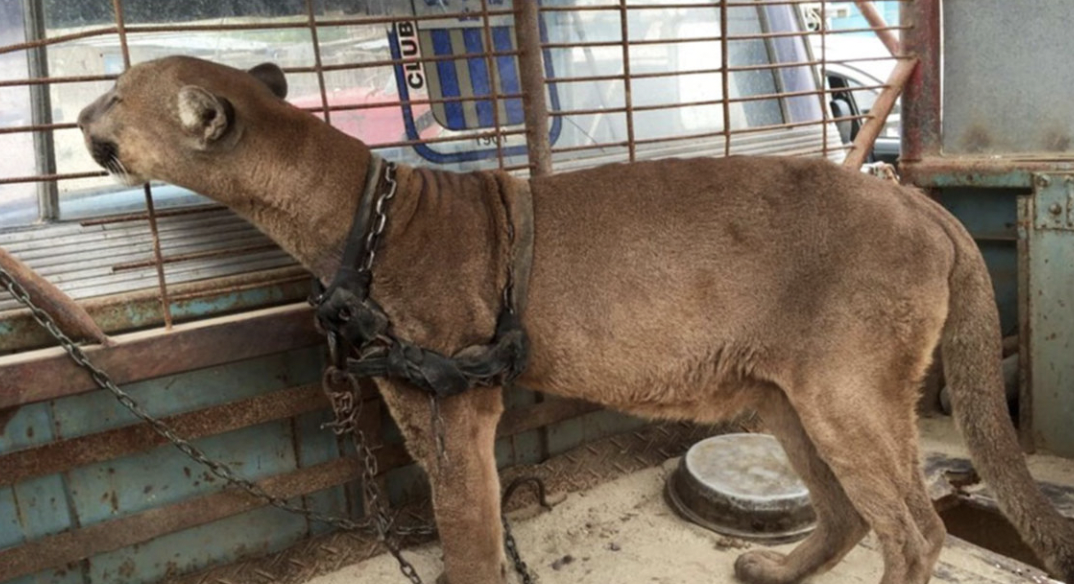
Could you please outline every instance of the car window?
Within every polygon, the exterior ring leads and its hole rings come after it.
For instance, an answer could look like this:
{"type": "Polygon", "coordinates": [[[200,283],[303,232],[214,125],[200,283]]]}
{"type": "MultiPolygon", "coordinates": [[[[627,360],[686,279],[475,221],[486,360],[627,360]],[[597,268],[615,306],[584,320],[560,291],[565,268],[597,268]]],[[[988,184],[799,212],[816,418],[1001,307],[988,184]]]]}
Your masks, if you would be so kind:
{"type": "MultiPolygon", "coordinates": [[[[874,80],[867,81],[868,85],[864,84],[858,79],[844,76],[840,76],[845,87],[847,87],[856,107],[860,113],[867,114],[871,112],[880,93],[879,89],[865,87],[878,85],[882,83],[874,80]]],[[[880,135],[882,137],[899,138],[900,101],[897,100],[880,135]]]]}

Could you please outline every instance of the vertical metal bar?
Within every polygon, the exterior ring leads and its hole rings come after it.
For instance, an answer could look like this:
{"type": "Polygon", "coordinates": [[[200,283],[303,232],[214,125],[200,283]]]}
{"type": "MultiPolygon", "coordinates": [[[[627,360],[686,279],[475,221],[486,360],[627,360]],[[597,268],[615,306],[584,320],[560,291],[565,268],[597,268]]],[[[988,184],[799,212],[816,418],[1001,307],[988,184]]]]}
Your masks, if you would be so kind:
{"type": "Polygon", "coordinates": [[[1029,240],[1035,214],[1034,199],[1033,195],[1022,195],[1017,198],[1018,213],[1017,218],[1018,231],[1017,248],[1017,285],[1019,337],[1019,387],[1018,430],[1019,442],[1025,452],[1032,453],[1036,451],[1033,428],[1033,381],[1032,370],[1028,356],[1032,355],[1033,346],[1030,315],[1033,308],[1033,299],[1030,293],[1029,261],[1030,247],[1029,240]]]}
{"type": "MultiPolygon", "coordinates": [[[[53,131],[34,131],[33,136],[36,175],[56,175],[56,167],[53,131]]],[[[47,37],[43,0],[23,0],[23,9],[25,38],[26,42],[41,41],[47,37]]],[[[32,125],[45,125],[53,123],[50,90],[50,84],[34,84],[29,86],[31,109],[32,125]]],[[[41,181],[36,184],[38,203],[38,217],[44,221],[52,221],[59,218],[58,192],[56,181],[41,181]]],[[[48,63],[47,46],[43,45],[26,50],[28,72],[31,78],[44,79],[48,77],[48,63]]]]}
{"type": "Polygon", "coordinates": [[[503,142],[505,138],[502,133],[500,118],[500,104],[499,91],[501,79],[496,64],[491,55],[494,50],[493,38],[491,31],[490,19],[487,0],[481,0],[482,18],[486,66],[490,76],[490,96],[493,108],[493,118],[497,151],[498,167],[502,170],[505,166],[503,150],[503,142]]]}
{"type": "MultiPolygon", "coordinates": [[[[158,284],[160,290],[162,313],[166,329],[171,329],[173,320],[170,308],[170,303],[164,270],[164,261],[151,188],[147,182],[143,187],[147,210],[147,220],[150,226],[158,284]]],[[[130,68],[131,64],[122,0],[113,0],[113,8],[125,70],[130,68]]]]}
{"type": "Polygon", "coordinates": [[[125,22],[124,13],[122,5],[122,0],[113,0],[113,4],[114,16],[117,28],[117,33],[119,38],[121,51],[124,63],[124,70],[129,69],[131,65],[127,35],[125,28],[125,22]]]}
{"type": "Polygon", "coordinates": [[[516,3],[516,36],[520,53],[518,57],[526,133],[527,146],[531,176],[542,176],[552,173],[552,164],[549,140],[549,121],[544,80],[544,71],[540,35],[540,23],[539,2],[532,0],[516,3]]]}
{"type": "Polygon", "coordinates": [[[331,124],[330,113],[321,55],[316,21],[313,0],[306,0],[307,18],[310,31],[313,48],[315,63],[315,70],[318,81],[325,122],[331,124]]]}
{"type": "Polygon", "coordinates": [[[821,38],[820,77],[821,105],[822,119],[822,156],[827,159],[830,153],[829,148],[828,131],[829,127],[829,105],[827,71],[826,65],[827,59],[826,49],[827,29],[827,0],[821,0],[820,27],[821,38]]]}
{"type": "Polygon", "coordinates": [[[155,263],[161,298],[162,312],[166,329],[171,329],[173,320],[170,308],[170,302],[164,269],[164,262],[154,203],[150,187],[147,182],[143,187],[147,207],[148,221],[151,231],[155,263]]]}
{"type": "Polygon", "coordinates": [[[729,80],[730,75],[729,68],[729,41],[728,37],[729,21],[729,14],[727,0],[721,0],[720,7],[720,28],[721,62],[722,106],[724,142],[724,156],[730,156],[731,134],[729,92],[730,85],[729,80]]]}
{"type": "Polygon", "coordinates": [[[855,4],[870,26],[874,28],[878,37],[888,50],[892,56],[898,56],[901,52],[901,46],[899,41],[896,37],[894,31],[887,29],[888,25],[883,16],[877,10],[875,4],[872,0],[855,0],[855,4]]]}
{"type": "Polygon", "coordinates": [[[619,6],[621,30],[621,39],[623,66],[624,98],[629,159],[632,162],[636,160],[636,149],[633,119],[633,109],[629,41],[628,18],[628,11],[626,0],[619,0],[619,6]]]}
{"type": "Polygon", "coordinates": [[[900,15],[900,25],[905,26],[902,45],[905,54],[918,57],[921,62],[911,76],[905,89],[901,107],[902,144],[900,157],[903,161],[916,162],[941,153],[941,123],[940,118],[941,96],[941,37],[940,4],[938,0],[917,0],[903,6],[900,15]]]}

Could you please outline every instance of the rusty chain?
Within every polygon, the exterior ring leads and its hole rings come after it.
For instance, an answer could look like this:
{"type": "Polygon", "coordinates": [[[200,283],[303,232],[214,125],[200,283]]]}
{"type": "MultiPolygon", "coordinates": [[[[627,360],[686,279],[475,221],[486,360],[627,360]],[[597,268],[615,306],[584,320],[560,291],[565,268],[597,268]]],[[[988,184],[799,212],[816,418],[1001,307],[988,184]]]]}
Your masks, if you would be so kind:
{"type": "MultiPolygon", "coordinates": [[[[356,531],[376,536],[399,564],[401,573],[414,584],[424,584],[414,567],[403,557],[399,546],[392,538],[433,535],[437,531],[431,524],[408,527],[396,526],[382,503],[380,490],[376,482],[377,460],[356,423],[361,410],[361,398],[356,379],[349,373],[330,367],[325,372],[322,382],[337,419],[324,425],[338,435],[349,434],[361,463],[363,496],[372,513],[363,522],[324,514],[294,505],[270,493],[254,482],[239,476],[226,464],[211,459],[198,447],[176,434],[170,426],[153,416],[113,382],[107,374],[91,362],[80,346],[63,332],[48,313],[35,304],[26,289],[0,266],[0,285],[8,291],[14,299],[28,309],[32,317],[60,346],[79,367],[86,371],[97,386],[108,391],[128,410],[188,457],[208,469],[213,475],[274,507],[306,517],[310,520],[328,524],[346,531],[356,531]]],[[[506,519],[502,517],[506,550],[524,584],[532,584],[533,580],[518,551],[506,519]]]]}
{"type": "Polygon", "coordinates": [[[364,246],[365,254],[360,269],[366,272],[371,272],[375,257],[378,242],[386,227],[388,218],[386,205],[394,198],[397,190],[398,184],[395,178],[396,163],[388,161],[386,165],[384,177],[388,185],[388,189],[381,194],[374,202],[374,213],[373,222],[366,237],[364,246]]]}

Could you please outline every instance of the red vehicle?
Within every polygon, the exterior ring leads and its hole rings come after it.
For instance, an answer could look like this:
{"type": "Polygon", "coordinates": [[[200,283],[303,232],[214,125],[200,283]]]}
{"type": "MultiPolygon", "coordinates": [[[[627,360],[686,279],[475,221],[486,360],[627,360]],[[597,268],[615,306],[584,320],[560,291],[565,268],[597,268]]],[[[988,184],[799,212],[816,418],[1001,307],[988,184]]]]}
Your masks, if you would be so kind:
{"type": "MultiPolygon", "coordinates": [[[[329,107],[347,107],[356,109],[331,110],[329,118],[332,125],[374,147],[386,144],[397,144],[408,140],[405,129],[400,98],[392,86],[392,90],[366,87],[354,87],[328,92],[329,107]]],[[[442,128],[433,118],[429,104],[417,104],[412,106],[421,137],[425,139],[434,138],[440,135],[442,128]]],[[[322,105],[320,93],[297,96],[288,100],[295,106],[313,110],[315,114],[323,118],[322,105]]]]}

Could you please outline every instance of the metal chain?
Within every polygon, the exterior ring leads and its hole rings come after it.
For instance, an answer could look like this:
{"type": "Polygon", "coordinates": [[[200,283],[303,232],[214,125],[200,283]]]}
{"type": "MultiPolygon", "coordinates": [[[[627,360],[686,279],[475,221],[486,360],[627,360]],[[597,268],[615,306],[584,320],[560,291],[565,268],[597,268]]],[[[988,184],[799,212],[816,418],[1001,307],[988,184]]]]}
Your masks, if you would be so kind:
{"type": "Polygon", "coordinates": [[[386,162],[385,177],[388,187],[378,198],[374,203],[374,213],[373,222],[366,237],[364,249],[366,253],[361,266],[361,271],[370,272],[375,259],[377,244],[387,225],[387,203],[393,199],[396,193],[398,185],[395,176],[396,166],[394,162],[386,162]]]}
{"type": "Polygon", "coordinates": [[[509,523],[505,514],[501,516],[504,534],[505,550],[512,562],[515,570],[519,575],[523,584],[535,584],[528,567],[521,557],[517,547],[517,543],[511,531],[509,523]]]}
{"type": "Polygon", "coordinates": [[[337,436],[349,435],[356,452],[361,459],[363,497],[368,507],[369,520],[378,539],[398,562],[402,574],[414,584],[424,584],[415,569],[402,555],[398,545],[391,538],[393,532],[397,535],[408,535],[417,533],[430,534],[435,532],[434,527],[405,529],[395,528],[381,500],[381,493],[376,481],[378,464],[358,424],[362,404],[360,388],[356,376],[330,365],[325,371],[323,378],[323,387],[331,402],[336,420],[321,426],[330,428],[337,436]]]}

